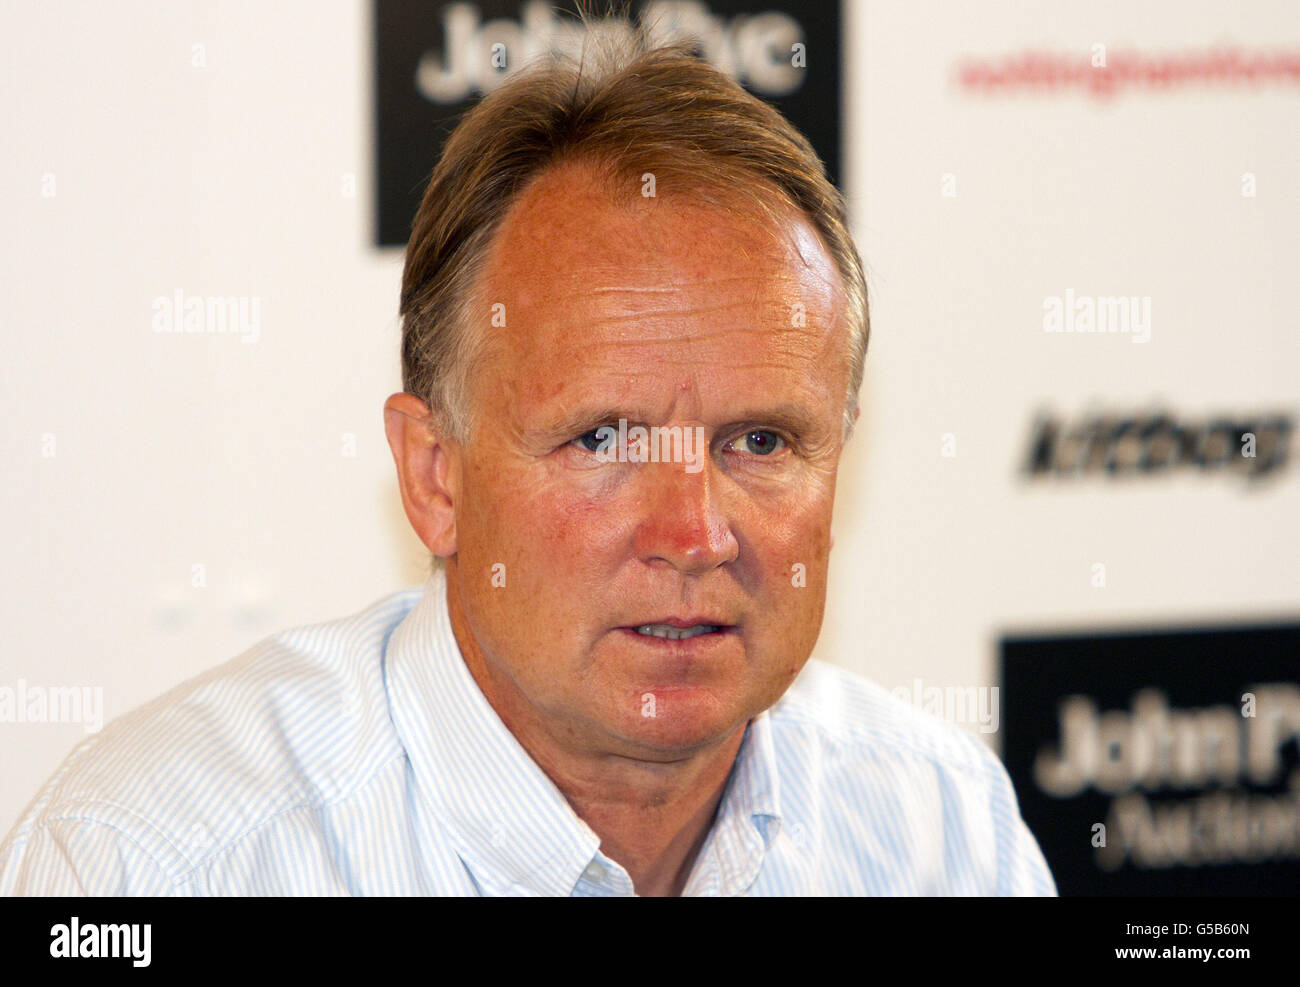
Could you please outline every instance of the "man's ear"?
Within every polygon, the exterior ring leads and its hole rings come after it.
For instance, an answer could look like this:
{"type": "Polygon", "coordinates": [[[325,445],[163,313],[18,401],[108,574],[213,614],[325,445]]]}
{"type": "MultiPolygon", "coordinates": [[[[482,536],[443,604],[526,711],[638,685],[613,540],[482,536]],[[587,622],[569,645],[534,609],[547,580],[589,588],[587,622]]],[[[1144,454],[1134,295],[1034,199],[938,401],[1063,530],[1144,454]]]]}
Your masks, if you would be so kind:
{"type": "Polygon", "coordinates": [[[434,555],[446,557],[457,552],[455,513],[460,471],[459,446],[440,433],[430,416],[428,405],[410,393],[398,393],[389,397],[384,406],[385,430],[395,463],[405,512],[418,537],[434,555]]]}

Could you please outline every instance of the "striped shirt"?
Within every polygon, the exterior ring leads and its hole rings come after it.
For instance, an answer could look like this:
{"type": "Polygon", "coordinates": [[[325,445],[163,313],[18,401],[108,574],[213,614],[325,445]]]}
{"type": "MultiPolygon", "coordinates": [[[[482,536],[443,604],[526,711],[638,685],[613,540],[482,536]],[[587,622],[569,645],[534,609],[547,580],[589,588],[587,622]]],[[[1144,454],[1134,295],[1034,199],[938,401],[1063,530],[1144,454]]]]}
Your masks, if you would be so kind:
{"type": "MultiPolygon", "coordinates": [[[[500,895],[609,896],[635,893],[627,871],[600,851],[600,840],[501,722],[465,666],[451,629],[441,571],[425,586],[392,594],[351,618],[282,632],[109,725],[77,746],[0,846],[0,893],[11,895],[500,895]]],[[[686,885],[686,895],[1054,895],[1056,888],[1037,844],[1021,819],[1010,780],[997,758],[977,739],[838,667],[812,660],[778,703],[750,721],[713,823],[686,885]]]]}

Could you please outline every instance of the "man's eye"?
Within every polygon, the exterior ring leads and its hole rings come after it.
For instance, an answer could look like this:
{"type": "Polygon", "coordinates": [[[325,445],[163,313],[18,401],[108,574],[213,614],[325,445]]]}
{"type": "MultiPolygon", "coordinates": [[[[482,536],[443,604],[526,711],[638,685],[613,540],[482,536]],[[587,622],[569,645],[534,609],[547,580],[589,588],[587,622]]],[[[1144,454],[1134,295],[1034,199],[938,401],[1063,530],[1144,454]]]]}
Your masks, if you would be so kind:
{"type": "Polygon", "coordinates": [[[612,445],[617,436],[617,430],[610,426],[600,426],[577,437],[573,441],[578,446],[590,452],[597,452],[609,449],[612,445]]]}
{"type": "Polygon", "coordinates": [[[751,430],[731,442],[733,448],[753,454],[763,456],[769,455],[783,446],[784,440],[775,433],[769,430],[751,430]]]}

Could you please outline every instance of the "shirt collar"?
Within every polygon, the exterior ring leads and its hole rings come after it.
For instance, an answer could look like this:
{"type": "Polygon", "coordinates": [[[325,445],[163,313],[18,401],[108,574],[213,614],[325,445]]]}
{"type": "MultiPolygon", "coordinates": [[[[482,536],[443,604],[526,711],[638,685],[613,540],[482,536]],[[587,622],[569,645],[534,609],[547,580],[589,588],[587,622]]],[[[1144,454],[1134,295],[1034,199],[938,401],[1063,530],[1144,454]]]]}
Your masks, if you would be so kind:
{"type": "MultiPolygon", "coordinates": [[[[452,630],[446,602],[446,575],[438,568],[426,584],[423,596],[390,636],[385,662],[390,707],[395,728],[408,754],[420,799],[439,822],[484,894],[568,896],[599,849],[600,840],[502,722],[467,669],[452,630]]],[[[694,867],[686,893],[735,894],[751,884],[780,825],[779,789],[770,717],[766,711],[750,722],[708,838],[694,867]]],[[[440,841],[435,834],[423,834],[426,840],[440,841]]]]}
{"type": "Polygon", "coordinates": [[[689,896],[730,896],[744,893],[758,877],[764,858],[781,829],[780,790],[771,716],[764,710],[749,723],[711,830],[683,893],[689,896]]]}

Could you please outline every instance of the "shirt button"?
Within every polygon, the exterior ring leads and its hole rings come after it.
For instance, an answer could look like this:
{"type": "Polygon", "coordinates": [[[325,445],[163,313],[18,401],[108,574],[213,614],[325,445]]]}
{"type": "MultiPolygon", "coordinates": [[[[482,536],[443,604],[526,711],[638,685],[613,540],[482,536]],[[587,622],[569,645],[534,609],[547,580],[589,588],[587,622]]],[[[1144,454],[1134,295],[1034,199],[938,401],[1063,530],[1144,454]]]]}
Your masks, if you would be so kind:
{"type": "Polygon", "coordinates": [[[583,875],[587,880],[593,883],[601,883],[606,878],[606,869],[597,861],[593,860],[584,870],[583,875]]]}

